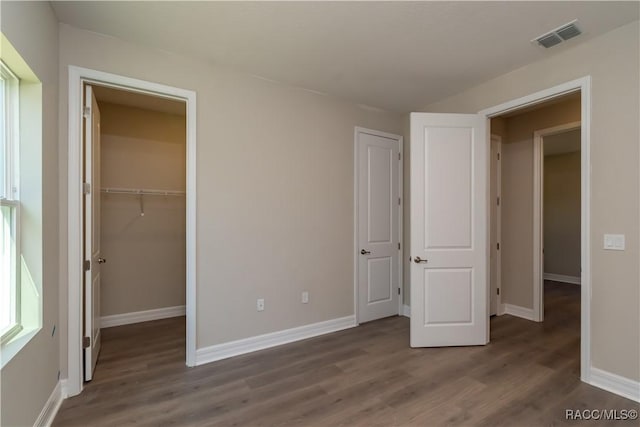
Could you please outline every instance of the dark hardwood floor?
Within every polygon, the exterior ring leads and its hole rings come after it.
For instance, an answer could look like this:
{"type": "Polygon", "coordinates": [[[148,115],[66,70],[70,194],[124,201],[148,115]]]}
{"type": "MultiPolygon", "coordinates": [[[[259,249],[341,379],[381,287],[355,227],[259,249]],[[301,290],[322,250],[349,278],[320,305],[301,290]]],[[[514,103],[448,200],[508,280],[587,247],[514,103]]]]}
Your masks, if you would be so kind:
{"type": "MultiPolygon", "coordinates": [[[[184,318],[169,319],[103,330],[103,347],[94,378],[81,395],[64,401],[54,425],[110,426],[231,425],[327,426],[468,425],[501,426],[580,425],[579,421],[565,421],[565,409],[640,409],[638,404],[579,381],[580,301],[579,286],[548,282],[545,286],[545,322],[535,323],[507,315],[491,318],[491,342],[488,346],[417,349],[409,348],[409,320],[403,317],[394,317],[368,323],[356,328],[192,368],[185,368],[184,318]]],[[[614,425],[614,422],[584,421],[584,426],[614,425]]],[[[622,422],[618,425],[637,426],[638,420],[622,422]]]]}

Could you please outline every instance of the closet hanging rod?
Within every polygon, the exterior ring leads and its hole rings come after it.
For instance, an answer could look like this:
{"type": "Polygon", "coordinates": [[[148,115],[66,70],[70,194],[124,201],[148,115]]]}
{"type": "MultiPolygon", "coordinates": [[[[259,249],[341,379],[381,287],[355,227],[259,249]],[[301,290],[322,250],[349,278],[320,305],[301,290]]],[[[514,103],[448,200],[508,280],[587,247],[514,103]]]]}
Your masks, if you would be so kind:
{"type": "Polygon", "coordinates": [[[102,188],[101,192],[105,193],[118,194],[146,195],[174,196],[183,196],[186,194],[185,191],[162,190],[152,189],[139,189],[117,188],[102,188]]]}

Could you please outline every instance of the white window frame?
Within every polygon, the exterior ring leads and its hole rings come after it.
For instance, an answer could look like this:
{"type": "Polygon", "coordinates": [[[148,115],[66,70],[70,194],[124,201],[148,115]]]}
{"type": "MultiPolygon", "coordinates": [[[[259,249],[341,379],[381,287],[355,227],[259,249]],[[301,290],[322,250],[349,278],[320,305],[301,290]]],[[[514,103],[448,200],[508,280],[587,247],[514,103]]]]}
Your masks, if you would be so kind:
{"type": "Polygon", "coordinates": [[[10,282],[11,286],[10,297],[10,303],[11,323],[7,329],[0,331],[0,344],[4,345],[20,333],[24,329],[21,320],[21,310],[20,243],[21,239],[20,232],[19,164],[19,78],[0,60],[0,75],[3,82],[0,89],[4,102],[0,102],[0,112],[3,122],[2,137],[4,141],[0,147],[3,151],[4,163],[2,172],[4,176],[4,187],[0,196],[0,207],[11,209],[11,233],[14,237],[15,245],[10,248],[13,268],[11,272],[10,282]]]}

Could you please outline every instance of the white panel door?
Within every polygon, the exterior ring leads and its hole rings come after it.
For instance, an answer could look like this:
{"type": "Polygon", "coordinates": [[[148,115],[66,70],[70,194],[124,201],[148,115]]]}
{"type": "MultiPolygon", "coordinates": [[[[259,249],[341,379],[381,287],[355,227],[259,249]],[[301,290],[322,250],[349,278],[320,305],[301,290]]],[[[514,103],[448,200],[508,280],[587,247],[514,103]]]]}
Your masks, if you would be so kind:
{"type": "Polygon", "coordinates": [[[101,195],[100,186],[100,112],[91,86],[87,85],[85,89],[85,113],[84,117],[85,135],[84,143],[85,153],[85,170],[84,179],[88,189],[84,198],[85,223],[84,232],[84,250],[85,260],[90,260],[89,267],[85,272],[84,287],[84,377],[85,381],[91,381],[100,349],[100,266],[104,261],[100,256],[100,199],[101,195]]]}
{"type": "Polygon", "coordinates": [[[400,285],[399,272],[399,197],[399,136],[382,136],[387,134],[369,132],[363,129],[357,129],[356,136],[358,162],[357,166],[358,182],[357,192],[358,204],[358,255],[357,270],[358,276],[358,322],[365,322],[398,314],[398,290],[400,285]]]}
{"type": "Polygon", "coordinates": [[[411,326],[410,339],[412,347],[483,345],[489,341],[489,326],[487,282],[487,246],[488,150],[486,117],[478,115],[411,113],[411,326]]]}

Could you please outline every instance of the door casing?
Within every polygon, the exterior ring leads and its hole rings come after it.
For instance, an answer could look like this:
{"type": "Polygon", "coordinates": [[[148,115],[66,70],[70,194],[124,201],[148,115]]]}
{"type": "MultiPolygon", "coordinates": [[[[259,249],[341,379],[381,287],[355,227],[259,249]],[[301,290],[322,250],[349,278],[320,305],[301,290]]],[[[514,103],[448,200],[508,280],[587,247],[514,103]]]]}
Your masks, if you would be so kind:
{"type": "Polygon", "coordinates": [[[69,66],[68,95],[68,213],[67,267],[68,271],[67,377],[63,396],[73,396],[81,393],[83,386],[83,355],[82,342],[83,302],[82,297],[83,273],[83,213],[82,208],[83,186],[82,163],[84,159],[83,139],[82,135],[83,85],[89,83],[186,102],[186,311],[186,366],[195,366],[196,350],[196,93],[193,91],[76,66],[69,66]]]}
{"type": "Polygon", "coordinates": [[[398,207],[398,237],[400,245],[398,260],[398,285],[400,289],[400,293],[398,296],[398,313],[403,314],[403,300],[404,296],[403,281],[403,254],[404,250],[403,233],[403,207],[404,203],[403,190],[403,165],[404,161],[403,144],[403,136],[383,132],[360,127],[355,127],[354,134],[354,219],[353,257],[354,274],[354,310],[357,326],[359,323],[359,311],[358,307],[359,295],[358,289],[359,277],[359,251],[358,232],[359,210],[358,194],[359,184],[359,156],[358,137],[359,133],[364,133],[376,136],[387,138],[398,141],[400,157],[398,172],[398,193],[401,201],[398,207]]]}

